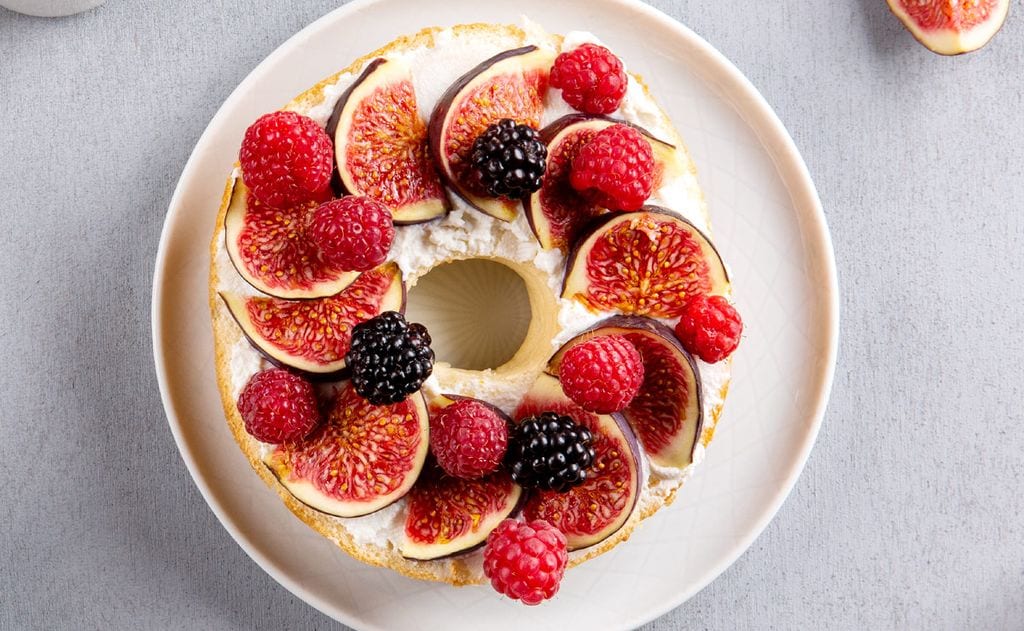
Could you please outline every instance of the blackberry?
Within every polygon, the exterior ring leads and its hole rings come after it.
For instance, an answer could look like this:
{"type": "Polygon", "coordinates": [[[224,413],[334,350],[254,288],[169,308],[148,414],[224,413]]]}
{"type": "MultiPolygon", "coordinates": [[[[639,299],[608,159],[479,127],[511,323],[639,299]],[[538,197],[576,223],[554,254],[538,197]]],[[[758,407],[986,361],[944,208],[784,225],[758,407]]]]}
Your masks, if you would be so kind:
{"type": "Polygon", "coordinates": [[[488,127],[474,142],[470,158],[470,162],[481,186],[492,196],[519,199],[539,189],[546,166],[547,148],[540,140],[537,131],[526,125],[518,125],[511,119],[503,119],[488,127]]]}
{"type": "Polygon", "coordinates": [[[346,361],[351,370],[353,386],[358,394],[374,405],[396,404],[418,390],[432,372],[434,353],[430,347],[431,339],[425,327],[418,323],[409,324],[400,313],[389,311],[356,325],[353,329],[350,349],[346,361]]]}
{"type": "Polygon", "coordinates": [[[537,416],[526,418],[511,430],[505,465],[515,482],[526,488],[533,488],[565,492],[587,480],[587,470],[593,463],[595,456],[592,434],[588,429],[578,424],[570,417],[551,412],[544,412],[537,416]]]}

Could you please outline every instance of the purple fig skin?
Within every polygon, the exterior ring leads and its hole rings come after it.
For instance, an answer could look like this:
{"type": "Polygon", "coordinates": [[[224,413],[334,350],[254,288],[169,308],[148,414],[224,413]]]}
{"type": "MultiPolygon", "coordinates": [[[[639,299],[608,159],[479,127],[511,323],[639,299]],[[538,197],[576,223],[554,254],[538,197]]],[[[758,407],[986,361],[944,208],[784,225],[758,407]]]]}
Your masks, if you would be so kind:
{"type": "MultiPolygon", "coordinates": [[[[338,99],[325,127],[325,131],[332,142],[332,147],[341,115],[353,91],[359,86],[381,65],[387,61],[383,58],[378,58],[371,61],[365,68],[361,74],[338,99]]],[[[331,186],[337,198],[349,194],[342,181],[338,169],[336,156],[331,178],[331,186]]]]}
{"type": "Polygon", "coordinates": [[[579,113],[574,113],[563,116],[549,124],[539,132],[541,141],[547,144],[565,129],[573,125],[594,121],[602,121],[610,123],[611,125],[620,124],[628,126],[638,131],[650,141],[658,143],[674,150],[676,146],[656,137],[644,128],[628,121],[607,116],[599,115],[591,115],[579,113]]]}
{"type": "Polygon", "coordinates": [[[664,207],[653,205],[645,205],[640,210],[628,212],[616,212],[598,216],[582,231],[580,236],[573,245],[567,258],[561,292],[564,296],[567,279],[579,256],[582,246],[588,239],[601,230],[609,223],[624,216],[646,213],[669,216],[687,225],[692,230],[701,236],[711,247],[716,256],[718,264],[722,270],[726,280],[730,281],[728,271],[714,242],[702,231],[691,222],[678,213],[664,207]]]}
{"type": "Polygon", "coordinates": [[[614,315],[595,324],[574,337],[560,347],[549,361],[547,373],[557,377],[562,356],[566,351],[585,337],[597,337],[605,329],[615,328],[646,331],[656,334],[663,338],[679,352],[693,362],[692,358],[676,337],[672,328],[661,322],[645,316],[627,315],[614,315]]]}
{"type": "Polygon", "coordinates": [[[522,202],[529,227],[530,227],[531,231],[540,243],[540,237],[534,217],[533,199],[534,195],[532,194],[523,198],[522,202]]]}
{"type": "MultiPolygon", "coordinates": [[[[338,125],[343,111],[355,89],[367,80],[387,60],[383,58],[376,58],[367,64],[360,76],[341,95],[335,105],[325,127],[325,131],[331,140],[333,145],[338,125]]],[[[341,197],[350,194],[342,181],[337,164],[339,160],[335,157],[331,180],[331,187],[335,197],[341,197]]],[[[445,214],[421,220],[394,220],[394,226],[414,225],[442,219],[451,208],[451,202],[446,193],[444,197],[445,214]]]]}
{"type": "Polygon", "coordinates": [[[453,394],[443,394],[441,396],[454,402],[457,401],[475,401],[480,403],[494,412],[509,424],[513,423],[511,417],[495,405],[483,400],[461,395],[453,394]]]}
{"type": "Polygon", "coordinates": [[[689,352],[687,352],[670,327],[656,320],[644,316],[618,315],[601,321],[568,341],[554,354],[549,362],[546,372],[557,377],[563,355],[571,347],[587,338],[608,334],[612,334],[623,329],[648,332],[654,334],[686,360],[695,381],[697,397],[697,407],[699,414],[696,422],[694,442],[690,452],[691,460],[695,452],[704,426],[703,388],[698,364],[689,352]]]}
{"type": "MultiPolygon", "coordinates": [[[[237,183],[241,176],[231,178],[231,189],[228,198],[228,210],[236,203],[235,196],[239,194],[239,190],[237,183]]],[[[225,252],[230,253],[229,242],[229,232],[227,226],[227,212],[225,212],[225,216],[223,221],[224,243],[225,252]]],[[[244,279],[239,268],[239,264],[235,262],[234,258],[229,255],[228,258],[236,272],[244,279]]]]}
{"type": "Polygon", "coordinates": [[[482,62],[455,81],[443,94],[433,109],[428,125],[429,150],[434,157],[440,174],[448,188],[467,203],[482,212],[488,212],[473,203],[463,191],[461,186],[446,167],[442,161],[443,152],[442,141],[445,119],[452,104],[467,85],[481,74],[487,71],[494,65],[509,58],[524,55],[537,50],[536,46],[530,45],[523,47],[504,51],[482,62]]]}
{"type": "Polygon", "coordinates": [[[404,316],[406,311],[407,302],[408,290],[407,286],[404,280],[401,283],[401,289],[402,291],[400,308],[396,311],[404,316]]]}
{"type": "MultiPolygon", "coordinates": [[[[376,513],[392,505],[396,502],[404,498],[404,495],[396,499],[391,503],[366,513],[345,517],[340,516],[325,512],[303,501],[289,492],[289,495],[299,503],[316,512],[325,515],[329,515],[345,519],[362,517],[376,513]]],[[[282,487],[287,490],[287,487],[284,487],[283,481],[277,475],[275,471],[269,465],[263,464],[270,472],[282,487]]]]}
{"type": "MultiPolygon", "coordinates": [[[[632,504],[627,512],[631,514],[639,501],[639,497],[642,491],[643,477],[641,451],[638,439],[635,433],[625,417],[620,413],[616,412],[609,415],[613,418],[625,438],[630,450],[631,457],[634,464],[634,469],[637,476],[637,490],[634,495],[632,504]]],[[[600,542],[595,541],[590,546],[600,542]]],[[[615,533],[609,533],[608,536],[610,536],[615,533]]]]}
{"type": "Polygon", "coordinates": [[[413,557],[403,556],[403,558],[412,561],[423,562],[427,562],[443,560],[447,560],[464,556],[483,548],[486,544],[487,540],[486,537],[484,540],[473,545],[465,549],[456,551],[448,554],[428,559],[418,559],[413,557]]]}

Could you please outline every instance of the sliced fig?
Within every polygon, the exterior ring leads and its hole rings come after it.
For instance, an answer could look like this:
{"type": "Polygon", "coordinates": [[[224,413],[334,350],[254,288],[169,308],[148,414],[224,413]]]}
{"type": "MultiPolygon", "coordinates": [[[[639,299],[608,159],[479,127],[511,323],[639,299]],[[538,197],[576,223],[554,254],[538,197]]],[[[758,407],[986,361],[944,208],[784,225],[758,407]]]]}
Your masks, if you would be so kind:
{"type": "Polygon", "coordinates": [[[324,259],[319,249],[306,236],[305,232],[316,206],[314,202],[284,209],[273,208],[263,204],[250,195],[241,178],[235,178],[225,219],[225,234],[226,250],[233,265],[243,279],[259,291],[279,298],[298,299],[316,298],[336,294],[354,281],[359,273],[334,267],[324,259]]]}
{"type": "Polygon", "coordinates": [[[451,85],[435,106],[429,124],[430,147],[443,178],[456,193],[477,209],[507,222],[515,218],[520,202],[506,199],[489,197],[475,185],[468,173],[468,160],[474,140],[491,124],[505,117],[539,129],[550,68],[554,58],[551,52],[531,46],[503,52],[483,62],[468,72],[451,85]]]}
{"type": "Polygon", "coordinates": [[[350,347],[352,327],[385,311],[399,311],[403,308],[405,294],[402,276],[397,264],[389,263],[359,275],[355,282],[337,295],[311,300],[294,301],[221,292],[220,296],[250,342],[273,362],[316,375],[337,374],[345,368],[345,357],[350,347]]]}
{"type": "Polygon", "coordinates": [[[671,318],[679,316],[688,296],[700,293],[722,294],[728,292],[729,280],[723,262],[710,240],[688,221],[660,207],[646,206],[639,211],[609,215],[579,240],[569,258],[562,296],[576,299],[594,311],[618,311],[624,314],[671,318]]]}
{"type": "Polygon", "coordinates": [[[447,475],[436,465],[427,465],[409,494],[404,533],[398,548],[404,557],[421,560],[435,559],[467,551],[483,544],[490,532],[503,520],[511,515],[518,506],[523,491],[505,471],[499,471],[478,480],[466,480],[447,475]]]}
{"type": "Polygon", "coordinates": [[[358,395],[350,383],[346,383],[336,392],[324,424],[310,436],[297,443],[279,445],[264,457],[264,462],[285,488],[298,500],[319,511],[341,517],[353,517],[368,514],[385,507],[407,494],[421,472],[428,452],[428,417],[423,397],[418,393],[395,405],[374,406],[358,395]]]}
{"type": "Polygon", "coordinates": [[[655,157],[655,190],[660,187],[661,182],[679,172],[680,167],[675,146],[658,139],[642,128],[624,121],[581,114],[571,114],[556,120],[541,131],[541,138],[548,147],[547,165],[542,187],[524,201],[530,225],[543,248],[568,250],[583,229],[592,219],[606,210],[591,203],[573,189],[569,182],[572,163],[582,147],[600,131],[615,124],[626,124],[638,129],[650,143],[655,157]]]}
{"type": "Polygon", "coordinates": [[[444,215],[447,211],[448,202],[428,149],[426,122],[418,114],[416,97],[409,68],[403,61],[378,58],[368,64],[364,71],[339,99],[327,124],[326,132],[334,141],[336,168],[334,183],[337,192],[368,196],[381,202],[390,208],[396,224],[421,223],[444,215]]]}
{"type": "Polygon", "coordinates": [[[517,420],[549,411],[567,415],[588,428],[593,433],[596,458],[585,483],[566,492],[540,491],[529,494],[523,509],[526,519],[546,519],[566,535],[570,550],[583,548],[599,543],[619,530],[628,519],[638,499],[641,476],[640,454],[636,439],[626,420],[620,414],[600,415],[585,411],[565,396],[557,378],[542,373],[520,403],[514,415],[517,420]]]}
{"type": "Polygon", "coordinates": [[[616,316],[603,321],[566,343],[552,358],[548,370],[554,375],[558,375],[564,353],[575,345],[597,336],[616,335],[626,337],[640,352],[644,367],[644,381],[640,390],[633,400],[621,413],[629,423],[651,461],[661,466],[683,468],[692,463],[693,453],[703,426],[702,395],[701,384],[697,364],[681,345],[670,328],[650,318],[634,316],[616,316]]]}
{"type": "Polygon", "coordinates": [[[1010,0],[972,0],[968,2],[945,0],[887,0],[891,10],[918,41],[931,51],[944,55],[955,55],[974,51],[986,45],[1001,28],[1008,13],[1010,0]]]}

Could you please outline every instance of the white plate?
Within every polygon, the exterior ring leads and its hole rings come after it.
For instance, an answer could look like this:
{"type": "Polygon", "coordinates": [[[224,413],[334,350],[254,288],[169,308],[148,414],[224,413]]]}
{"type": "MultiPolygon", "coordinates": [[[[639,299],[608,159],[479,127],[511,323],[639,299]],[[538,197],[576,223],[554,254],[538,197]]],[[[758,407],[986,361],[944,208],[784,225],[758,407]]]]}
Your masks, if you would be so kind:
{"type": "Polygon", "coordinates": [[[256,68],[229,97],[202,136],[184,170],[169,209],[157,259],[152,310],[156,367],[169,423],[183,457],[204,497],[230,534],[261,567],[292,592],[330,616],[358,628],[478,628],[482,619],[493,629],[633,628],[681,604],[727,568],[766,526],[794,484],[818,432],[832,379],[838,334],[838,298],[833,252],[820,203],[804,164],[787,132],[758,92],[721,54],[685,27],[652,8],[630,0],[589,0],[584,16],[567,4],[541,0],[519,0],[510,7],[468,0],[431,3],[429,11],[413,10],[402,0],[358,0],[327,15],[291,38],[256,68]],[[746,321],[745,337],[736,357],[733,385],[721,424],[704,463],[673,505],[642,525],[627,544],[568,573],[556,600],[530,609],[498,596],[487,587],[457,588],[412,580],[353,561],[296,519],[252,471],[231,437],[223,416],[216,387],[207,299],[208,246],[224,182],[248,123],[363,54],[404,33],[426,26],[473,22],[518,22],[524,13],[556,33],[582,28],[594,32],[646,79],[684,137],[696,161],[712,215],[717,244],[734,274],[737,303],[746,321]]]}

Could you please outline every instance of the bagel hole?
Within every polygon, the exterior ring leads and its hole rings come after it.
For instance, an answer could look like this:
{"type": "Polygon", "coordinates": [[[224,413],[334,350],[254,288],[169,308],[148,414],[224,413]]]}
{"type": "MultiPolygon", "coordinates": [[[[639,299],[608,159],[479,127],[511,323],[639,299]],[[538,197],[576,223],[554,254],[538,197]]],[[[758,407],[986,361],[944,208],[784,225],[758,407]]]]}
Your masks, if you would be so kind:
{"type": "Polygon", "coordinates": [[[407,321],[423,323],[428,329],[437,361],[450,363],[455,368],[474,370],[497,368],[511,359],[525,340],[531,320],[530,300],[525,282],[516,272],[499,262],[483,259],[469,259],[445,263],[432,269],[409,290],[406,308],[407,321]]]}

